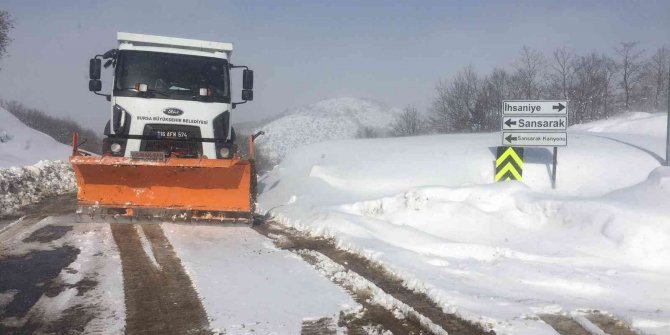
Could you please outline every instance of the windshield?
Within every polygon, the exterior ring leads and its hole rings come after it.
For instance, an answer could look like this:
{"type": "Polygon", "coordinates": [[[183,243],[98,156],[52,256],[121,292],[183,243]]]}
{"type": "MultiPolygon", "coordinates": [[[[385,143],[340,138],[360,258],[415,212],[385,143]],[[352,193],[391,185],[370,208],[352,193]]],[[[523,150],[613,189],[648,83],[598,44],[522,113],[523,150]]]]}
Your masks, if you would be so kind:
{"type": "Polygon", "coordinates": [[[196,100],[230,103],[230,99],[227,60],[218,58],[154,52],[125,50],[119,52],[116,67],[114,94],[118,96],[137,96],[138,92],[134,89],[136,84],[146,84],[149,92],[147,96],[154,98],[167,99],[196,100]],[[198,95],[201,88],[209,89],[212,94],[208,97],[202,97],[198,95]]]}

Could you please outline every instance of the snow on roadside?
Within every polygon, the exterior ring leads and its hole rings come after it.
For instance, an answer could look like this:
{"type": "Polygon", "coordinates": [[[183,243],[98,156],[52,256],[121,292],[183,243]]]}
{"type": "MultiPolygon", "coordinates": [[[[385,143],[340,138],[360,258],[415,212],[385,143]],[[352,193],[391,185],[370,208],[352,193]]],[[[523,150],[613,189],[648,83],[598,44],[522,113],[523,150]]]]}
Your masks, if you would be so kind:
{"type": "Polygon", "coordinates": [[[20,166],[36,164],[39,160],[66,160],[71,151],[70,147],[58,142],[49,136],[27,126],[6,110],[0,107],[0,168],[4,168],[14,166],[20,166]]]}
{"type": "Polygon", "coordinates": [[[596,133],[619,133],[640,135],[662,137],[666,136],[667,126],[667,113],[658,113],[630,112],[617,115],[608,119],[601,120],[578,125],[571,126],[569,130],[576,131],[584,131],[596,133]]]}
{"type": "Polygon", "coordinates": [[[268,158],[273,165],[278,163],[287,153],[301,145],[331,140],[355,138],[358,130],[362,127],[368,127],[378,130],[385,130],[393,120],[394,115],[401,111],[396,108],[390,108],[372,100],[360,98],[344,98],[325,99],[312,104],[297,107],[287,110],[283,116],[255,130],[256,131],[262,130],[266,133],[255,141],[259,151],[264,157],[268,158]]]}
{"type": "MultiPolygon", "coordinates": [[[[549,177],[551,156],[544,148],[525,150],[524,182],[492,183],[495,147],[500,143],[500,133],[428,136],[409,138],[328,142],[298,148],[261,180],[260,209],[269,212],[280,222],[314,234],[335,237],[343,248],[359,253],[383,264],[392,272],[404,279],[407,286],[430,295],[448,311],[477,322],[487,323],[493,319],[493,329],[500,334],[554,334],[550,329],[530,329],[534,315],[596,308],[610,312],[629,321],[638,328],[653,334],[670,333],[670,296],[664,294],[670,276],[670,182],[670,168],[658,167],[664,138],[650,134],[593,132],[570,130],[570,147],[559,149],[558,188],[552,191],[549,177]]],[[[659,115],[635,119],[637,129],[652,129],[659,121],[659,115]]],[[[620,132],[628,129],[623,118],[616,127],[620,132]]]]}
{"type": "Polygon", "coordinates": [[[76,192],[76,179],[69,163],[61,161],[41,161],[34,165],[22,167],[13,167],[4,169],[0,169],[0,215],[8,215],[13,213],[21,207],[38,201],[47,197],[76,192]]]}

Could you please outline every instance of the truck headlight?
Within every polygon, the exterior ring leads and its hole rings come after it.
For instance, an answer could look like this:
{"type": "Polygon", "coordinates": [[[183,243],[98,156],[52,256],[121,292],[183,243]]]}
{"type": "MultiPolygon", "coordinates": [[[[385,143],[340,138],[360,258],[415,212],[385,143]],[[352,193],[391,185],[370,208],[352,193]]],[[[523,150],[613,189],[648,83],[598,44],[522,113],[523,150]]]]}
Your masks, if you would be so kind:
{"type": "Polygon", "coordinates": [[[117,154],[121,151],[122,147],[121,144],[117,143],[112,143],[114,144],[111,144],[110,148],[112,152],[117,154]]]}
{"type": "Polygon", "coordinates": [[[230,151],[230,149],[226,147],[222,147],[221,149],[220,147],[219,153],[222,158],[226,158],[229,157],[230,151]]]}

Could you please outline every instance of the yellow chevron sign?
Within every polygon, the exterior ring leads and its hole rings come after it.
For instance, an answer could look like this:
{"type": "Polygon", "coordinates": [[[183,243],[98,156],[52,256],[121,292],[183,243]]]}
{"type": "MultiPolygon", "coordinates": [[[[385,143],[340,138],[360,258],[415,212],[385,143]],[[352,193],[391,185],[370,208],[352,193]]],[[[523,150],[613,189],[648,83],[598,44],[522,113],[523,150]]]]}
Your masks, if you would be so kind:
{"type": "Polygon", "coordinates": [[[517,147],[498,147],[495,172],[495,181],[518,180],[522,180],[523,158],[523,148],[517,147]]]}

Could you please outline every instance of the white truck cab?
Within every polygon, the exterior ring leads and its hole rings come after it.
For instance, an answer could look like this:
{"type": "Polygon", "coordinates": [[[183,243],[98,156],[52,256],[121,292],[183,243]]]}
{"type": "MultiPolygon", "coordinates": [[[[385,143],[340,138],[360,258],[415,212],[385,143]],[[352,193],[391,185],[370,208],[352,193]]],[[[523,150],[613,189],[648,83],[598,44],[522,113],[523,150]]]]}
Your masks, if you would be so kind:
{"type": "Polygon", "coordinates": [[[231,110],[238,104],[253,100],[253,72],[245,66],[235,66],[230,63],[233,45],[226,43],[118,32],[118,47],[90,60],[89,90],[96,94],[106,96],[111,103],[110,120],[105,128],[105,137],[103,145],[103,155],[130,157],[139,152],[163,153],[168,156],[191,158],[230,159],[236,154],[235,136],[230,119],[231,110]],[[232,103],[230,72],[234,68],[244,68],[242,102],[232,103]],[[111,94],[99,94],[102,85],[100,79],[102,60],[106,60],[105,68],[112,66],[114,70],[111,94]]]}

